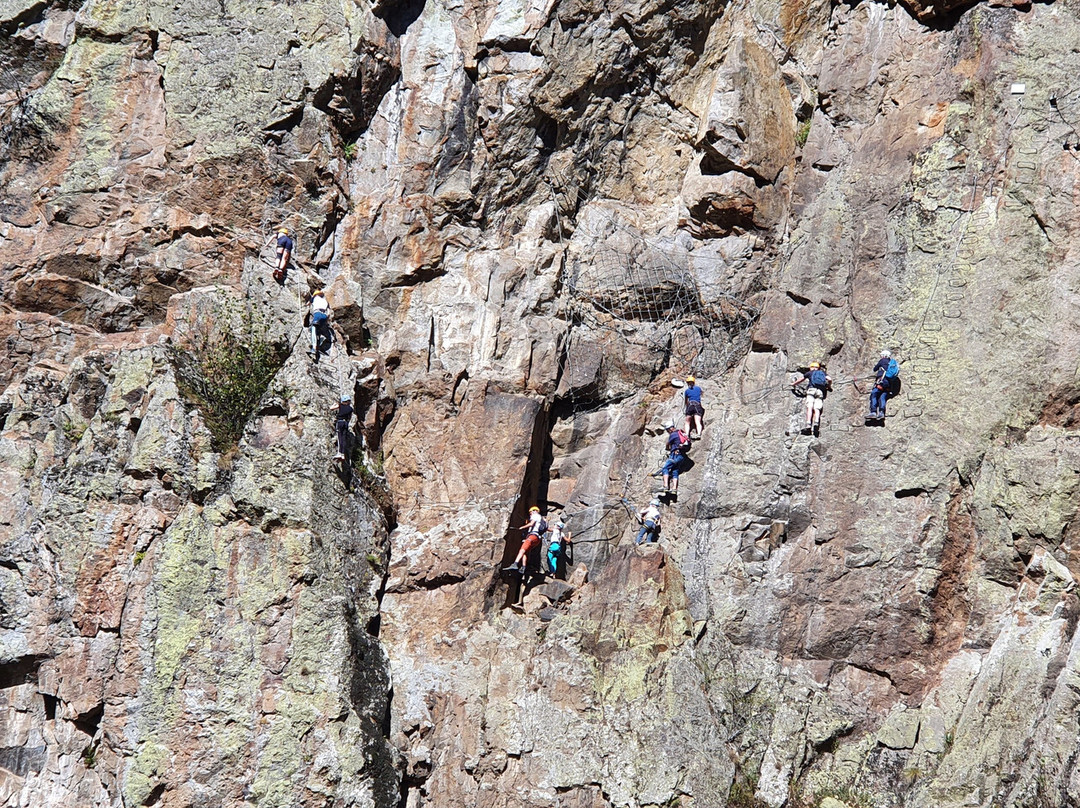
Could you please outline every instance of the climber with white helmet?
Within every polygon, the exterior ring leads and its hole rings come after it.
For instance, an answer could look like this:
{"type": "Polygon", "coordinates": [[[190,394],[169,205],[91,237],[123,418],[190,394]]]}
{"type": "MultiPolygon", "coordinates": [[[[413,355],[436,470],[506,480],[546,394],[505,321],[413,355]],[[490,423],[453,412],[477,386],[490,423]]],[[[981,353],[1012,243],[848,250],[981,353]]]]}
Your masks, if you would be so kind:
{"type": "Polygon", "coordinates": [[[804,381],[808,382],[806,397],[806,425],[803,433],[813,432],[816,436],[819,432],[821,414],[825,398],[831,386],[832,380],[821,362],[811,362],[808,370],[790,384],[794,387],[804,381]]]}
{"type": "Polygon", "coordinates": [[[560,566],[564,567],[572,563],[572,550],[571,533],[566,528],[565,522],[561,517],[554,524],[551,530],[546,555],[548,571],[552,576],[557,576],[560,571],[560,566]]]}
{"type": "Polygon", "coordinates": [[[685,434],[692,437],[692,424],[697,426],[697,437],[700,438],[703,430],[703,420],[705,412],[702,402],[702,389],[696,385],[696,378],[690,374],[686,378],[686,387],[684,394],[685,434]]]}
{"type": "Polygon", "coordinates": [[[638,518],[642,525],[636,537],[635,544],[639,545],[644,542],[653,543],[658,540],[660,529],[661,516],[659,499],[654,498],[648,506],[641,508],[638,512],[638,518]]]}
{"type": "Polygon", "coordinates": [[[540,545],[541,538],[548,528],[547,523],[541,514],[538,506],[531,506],[529,513],[528,521],[517,529],[528,531],[527,532],[514,562],[504,569],[508,571],[516,571],[524,573],[526,559],[529,553],[540,545]]]}
{"type": "Polygon", "coordinates": [[[883,350],[878,361],[874,367],[875,382],[870,394],[869,411],[866,421],[883,421],[886,416],[886,403],[894,386],[898,382],[899,364],[891,355],[890,350],[883,350]]]}

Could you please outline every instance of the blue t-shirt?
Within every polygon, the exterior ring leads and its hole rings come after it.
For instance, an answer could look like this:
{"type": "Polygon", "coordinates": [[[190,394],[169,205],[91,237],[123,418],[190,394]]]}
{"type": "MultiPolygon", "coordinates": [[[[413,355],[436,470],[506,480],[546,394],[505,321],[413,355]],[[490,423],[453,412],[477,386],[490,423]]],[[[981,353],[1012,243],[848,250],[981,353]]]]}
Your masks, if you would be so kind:
{"type": "Polygon", "coordinates": [[[277,242],[277,247],[279,250],[292,252],[294,246],[294,242],[288,235],[279,235],[277,242]]]}
{"type": "Polygon", "coordinates": [[[701,403],[702,395],[702,389],[697,385],[687,387],[684,394],[687,402],[701,403]]]}

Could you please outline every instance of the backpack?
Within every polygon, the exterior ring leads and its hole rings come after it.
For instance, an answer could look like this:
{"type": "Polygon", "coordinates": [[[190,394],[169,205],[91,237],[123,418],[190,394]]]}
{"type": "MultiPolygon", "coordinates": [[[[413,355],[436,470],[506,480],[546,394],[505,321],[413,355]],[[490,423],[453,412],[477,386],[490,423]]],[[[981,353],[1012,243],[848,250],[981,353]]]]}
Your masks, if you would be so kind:
{"type": "Polygon", "coordinates": [[[885,374],[885,378],[891,380],[898,377],[899,371],[899,366],[896,359],[890,358],[885,374]]]}
{"type": "Polygon", "coordinates": [[[827,386],[827,376],[824,370],[816,369],[809,374],[809,382],[811,386],[823,389],[827,386]]]}
{"type": "Polygon", "coordinates": [[[677,434],[679,439],[678,451],[683,454],[686,454],[692,446],[692,444],[688,436],[681,430],[677,430],[677,434]]]}
{"type": "Polygon", "coordinates": [[[888,376],[884,381],[888,386],[888,393],[890,398],[895,398],[901,393],[901,381],[898,375],[890,378],[888,376]]]}

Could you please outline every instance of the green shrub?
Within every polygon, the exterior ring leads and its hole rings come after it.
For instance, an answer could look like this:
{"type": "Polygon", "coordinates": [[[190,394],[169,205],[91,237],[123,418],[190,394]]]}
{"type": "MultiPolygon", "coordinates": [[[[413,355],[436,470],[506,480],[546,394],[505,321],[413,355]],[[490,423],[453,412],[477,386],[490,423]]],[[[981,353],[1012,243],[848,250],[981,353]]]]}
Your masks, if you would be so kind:
{"type": "Polygon", "coordinates": [[[800,124],[795,137],[796,144],[800,149],[805,146],[811,127],[812,119],[809,118],[800,124]]]}
{"type": "Polygon", "coordinates": [[[287,358],[287,348],[267,340],[265,324],[260,317],[250,311],[230,316],[218,310],[211,323],[205,323],[199,328],[194,329],[186,344],[172,349],[171,356],[177,375],[178,386],[182,395],[198,407],[212,435],[214,450],[224,452],[235,446],[272,380],[287,358]]]}

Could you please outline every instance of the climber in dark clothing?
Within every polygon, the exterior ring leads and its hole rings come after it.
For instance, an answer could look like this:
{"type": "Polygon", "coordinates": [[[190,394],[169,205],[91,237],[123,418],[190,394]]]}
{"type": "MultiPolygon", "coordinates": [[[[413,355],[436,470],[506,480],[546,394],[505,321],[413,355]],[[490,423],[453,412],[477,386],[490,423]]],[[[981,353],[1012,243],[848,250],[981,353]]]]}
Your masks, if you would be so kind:
{"type": "Polygon", "coordinates": [[[336,407],[336,422],[337,454],[334,459],[338,461],[345,461],[348,446],[348,435],[350,422],[354,412],[349,395],[343,395],[336,407]]]}
{"type": "MultiPolygon", "coordinates": [[[[288,228],[282,226],[278,231],[276,237],[276,256],[277,260],[276,267],[273,274],[274,279],[280,284],[284,284],[291,256],[295,246],[295,242],[290,236],[288,228]]],[[[272,235],[270,240],[275,240],[272,235]]]]}

